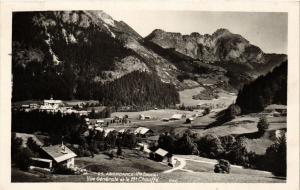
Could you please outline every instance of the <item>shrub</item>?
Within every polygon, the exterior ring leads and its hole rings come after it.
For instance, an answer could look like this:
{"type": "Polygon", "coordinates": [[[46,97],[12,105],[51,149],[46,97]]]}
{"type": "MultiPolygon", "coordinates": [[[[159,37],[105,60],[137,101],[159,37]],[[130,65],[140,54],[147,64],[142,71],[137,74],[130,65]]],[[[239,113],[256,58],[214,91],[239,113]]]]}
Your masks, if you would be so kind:
{"type": "Polygon", "coordinates": [[[274,175],[279,176],[286,176],[287,169],[286,150],[286,138],[285,134],[282,134],[282,136],[277,138],[276,142],[272,145],[266,150],[265,158],[268,163],[267,162],[268,170],[271,171],[274,175]]]}
{"type": "Polygon", "coordinates": [[[98,148],[94,147],[93,150],[94,155],[95,154],[99,154],[99,152],[100,152],[98,148]]]}
{"type": "Polygon", "coordinates": [[[261,117],[259,120],[258,124],[257,125],[258,131],[260,134],[264,134],[265,132],[269,127],[269,122],[268,122],[266,117],[261,117]]]}
{"type": "Polygon", "coordinates": [[[210,113],[211,109],[208,107],[204,109],[203,114],[204,115],[206,115],[210,113]]]}
{"type": "Polygon", "coordinates": [[[82,152],[84,157],[90,157],[91,156],[91,152],[88,150],[83,150],[82,152]]]}
{"type": "Polygon", "coordinates": [[[217,135],[213,134],[208,134],[202,138],[197,142],[199,151],[200,151],[203,156],[203,152],[211,158],[218,158],[223,152],[224,154],[224,149],[222,145],[221,141],[217,135]]]}
{"type": "Polygon", "coordinates": [[[233,104],[229,106],[226,111],[226,117],[229,121],[230,120],[234,119],[237,115],[241,114],[241,109],[238,105],[234,104],[233,104]]]}
{"type": "Polygon", "coordinates": [[[231,163],[244,166],[247,166],[249,162],[248,156],[248,152],[245,146],[244,145],[245,138],[243,136],[242,138],[238,138],[237,140],[231,147],[224,155],[224,158],[228,160],[230,160],[231,163]]]}
{"type": "Polygon", "coordinates": [[[122,150],[120,146],[119,146],[117,150],[117,155],[120,156],[122,155],[122,150]]]}
{"type": "Polygon", "coordinates": [[[18,152],[14,153],[16,154],[15,159],[16,166],[22,170],[28,170],[29,167],[31,163],[31,159],[30,158],[34,156],[34,155],[30,149],[28,148],[20,148],[18,152]]]}
{"type": "Polygon", "coordinates": [[[220,137],[220,139],[222,143],[222,145],[226,151],[228,151],[232,149],[236,142],[236,140],[234,136],[232,135],[228,135],[226,136],[220,137]]]}
{"type": "Polygon", "coordinates": [[[33,153],[37,154],[36,157],[40,156],[39,155],[40,150],[40,146],[38,145],[37,144],[33,139],[32,137],[29,137],[26,144],[27,146],[33,153]]]}
{"type": "Polygon", "coordinates": [[[223,159],[219,159],[221,160],[218,160],[218,164],[215,165],[214,172],[217,173],[230,173],[230,169],[231,169],[229,161],[223,159]]]}
{"type": "Polygon", "coordinates": [[[112,151],[110,151],[109,154],[110,159],[113,159],[114,157],[114,152],[112,151]]]}

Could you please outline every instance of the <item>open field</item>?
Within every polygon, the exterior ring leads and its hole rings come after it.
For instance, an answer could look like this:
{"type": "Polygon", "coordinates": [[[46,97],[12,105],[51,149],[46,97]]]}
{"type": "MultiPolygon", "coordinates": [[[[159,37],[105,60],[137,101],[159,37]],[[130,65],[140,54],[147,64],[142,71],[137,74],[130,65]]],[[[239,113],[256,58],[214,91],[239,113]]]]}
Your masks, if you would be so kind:
{"type": "Polygon", "coordinates": [[[219,94],[218,92],[219,98],[210,100],[196,100],[192,98],[193,96],[198,94],[205,89],[203,88],[205,87],[195,87],[197,88],[190,89],[186,89],[182,91],[179,91],[180,99],[180,104],[184,104],[186,106],[195,106],[199,104],[205,104],[205,103],[217,105],[215,104],[224,104],[225,107],[229,106],[231,104],[235,101],[236,97],[236,95],[234,94],[223,91],[222,90],[219,94]]]}
{"type": "Polygon", "coordinates": [[[144,122],[146,121],[159,120],[163,118],[169,118],[174,114],[186,114],[187,117],[189,117],[196,113],[200,112],[203,110],[188,111],[173,109],[160,109],[156,110],[151,110],[135,112],[115,112],[111,114],[111,117],[117,116],[121,116],[128,115],[129,118],[133,119],[133,121],[141,121],[136,119],[142,114],[145,116],[151,116],[151,119],[149,120],[144,120],[144,122]]]}
{"type": "Polygon", "coordinates": [[[287,182],[285,180],[274,177],[264,177],[252,175],[234,174],[220,174],[214,173],[202,172],[188,173],[190,172],[178,171],[180,172],[175,172],[168,174],[163,174],[159,175],[160,179],[160,181],[165,182],[174,181],[184,183],[283,183],[287,182]]]}
{"type": "Polygon", "coordinates": [[[92,172],[145,172],[152,173],[157,172],[161,172],[165,170],[170,169],[170,167],[162,164],[158,162],[156,162],[144,157],[140,151],[134,150],[123,149],[123,154],[122,158],[118,158],[116,157],[112,159],[110,159],[108,155],[103,154],[99,154],[92,158],[90,157],[85,157],[77,158],[75,159],[75,163],[78,167],[87,169],[88,170],[92,172]]]}
{"type": "MultiPolygon", "coordinates": [[[[233,135],[239,135],[244,134],[253,133],[257,132],[257,122],[259,121],[260,115],[242,115],[244,116],[239,116],[231,121],[223,124],[223,125],[217,127],[213,127],[205,130],[200,130],[194,129],[194,131],[202,135],[213,133],[220,136],[224,136],[232,134],[233,135]]],[[[286,117],[282,116],[283,117],[269,117],[267,118],[269,122],[270,125],[268,130],[271,131],[281,129],[286,129],[286,117]]],[[[201,118],[198,119],[201,121],[201,118]]]]}

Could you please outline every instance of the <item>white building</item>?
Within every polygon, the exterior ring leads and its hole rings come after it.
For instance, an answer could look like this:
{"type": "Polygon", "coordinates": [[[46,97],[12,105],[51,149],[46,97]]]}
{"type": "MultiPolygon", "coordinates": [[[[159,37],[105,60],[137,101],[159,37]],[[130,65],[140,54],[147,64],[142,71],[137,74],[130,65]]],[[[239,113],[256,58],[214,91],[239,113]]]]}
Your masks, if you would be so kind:
{"type": "Polygon", "coordinates": [[[59,107],[63,105],[63,104],[62,100],[53,100],[53,98],[49,99],[51,100],[45,100],[43,101],[43,105],[41,105],[40,109],[43,110],[54,111],[58,109],[59,109],[59,107]]]}
{"type": "Polygon", "coordinates": [[[179,120],[183,118],[183,115],[181,114],[176,114],[172,115],[173,116],[169,119],[172,120],[179,120]]]}

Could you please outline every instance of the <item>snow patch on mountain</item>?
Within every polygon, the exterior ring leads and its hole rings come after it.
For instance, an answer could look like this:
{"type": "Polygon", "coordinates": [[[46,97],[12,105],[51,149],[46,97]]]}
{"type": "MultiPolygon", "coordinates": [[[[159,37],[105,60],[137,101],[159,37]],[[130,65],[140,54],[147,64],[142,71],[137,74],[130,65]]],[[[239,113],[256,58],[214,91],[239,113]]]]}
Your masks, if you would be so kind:
{"type": "Polygon", "coordinates": [[[110,29],[107,25],[108,24],[104,24],[104,25],[110,33],[113,38],[117,37],[116,36],[110,29]]]}
{"type": "Polygon", "coordinates": [[[115,24],[113,19],[109,15],[102,11],[99,11],[98,16],[107,24],[111,26],[115,27],[115,24]]]}
{"type": "Polygon", "coordinates": [[[73,34],[69,34],[69,42],[73,43],[77,43],[77,40],[73,34]]]}
{"type": "Polygon", "coordinates": [[[45,32],[47,37],[48,37],[45,41],[48,46],[49,50],[50,55],[51,54],[54,65],[56,65],[60,64],[60,61],[53,51],[51,45],[51,37],[47,30],[47,29],[46,27],[45,32]]]}

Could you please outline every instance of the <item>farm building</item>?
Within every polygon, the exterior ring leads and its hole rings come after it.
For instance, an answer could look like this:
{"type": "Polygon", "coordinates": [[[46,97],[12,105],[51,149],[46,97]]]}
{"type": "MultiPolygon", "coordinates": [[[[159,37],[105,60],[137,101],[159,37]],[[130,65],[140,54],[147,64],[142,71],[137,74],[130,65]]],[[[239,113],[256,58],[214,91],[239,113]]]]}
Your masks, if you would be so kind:
{"type": "Polygon", "coordinates": [[[143,153],[144,157],[150,157],[150,155],[152,151],[147,147],[143,149],[143,153]]]}
{"type": "Polygon", "coordinates": [[[101,132],[105,130],[101,127],[97,127],[94,129],[101,132]]]}
{"type": "Polygon", "coordinates": [[[179,120],[183,118],[183,115],[181,114],[176,114],[172,115],[173,116],[169,119],[172,120],[179,120]]]}
{"type": "Polygon", "coordinates": [[[135,129],[134,133],[137,134],[139,134],[144,137],[149,136],[153,134],[153,131],[150,129],[143,127],[137,127],[139,128],[135,129]]]}
{"type": "Polygon", "coordinates": [[[194,118],[191,117],[186,119],[186,123],[190,123],[195,120],[194,119],[194,118]]]}
{"type": "Polygon", "coordinates": [[[74,166],[74,159],[77,155],[69,149],[69,148],[62,144],[58,144],[60,145],[55,145],[46,147],[42,147],[40,148],[44,151],[40,152],[41,158],[31,158],[32,162],[32,168],[39,167],[37,168],[42,168],[50,170],[55,167],[59,165],[65,166],[65,167],[69,168],[73,168],[74,166]]]}
{"type": "Polygon", "coordinates": [[[164,149],[158,148],[153,154],[153,159],[157,161],[164,162],[172,165],[173,167],[174,163],[174,159],[172,154],[165,150],[164,149]]]}
{"type": "Polygon", "coordinates": [[[130,132],[130,129],[128,128],[122,128],[117,131],[120,133],[130,132]]]}
{"type": "Polygon", "coordinates": [[[85,122],[88,123],[90,122],[90,119],[89,118],[85,118],[85,122]]]}
{"type": "Polygon", "coordinates": [[[142,120],[151,119],[152,117],[148,115],[140,114],[138,117],[139,120],[142,120]]]}
{"type": "Polygon", "coordinates": [[[145,116],[142,114],[141,113],[138,117],[139,120],[145,120],[145,116]]]}
{"type": "Polygon", "coordinates": [[[96,122],[97,123],[102,125],[103,123],[104,125],[104,120],[101,119],[97,119],[96,122]]]}
{"type": "Polygon", "coordinates": [[[110,128],[108,129],[104,129],[105,134],[104,135],[105,137],[111,132],[116,130],[114,128],[110,128]]]}
{"type": "Polygon", "coordinates": [[[150,157],[150,155],[152,152],[149,148],[148,144],[142,143],[137,143],[138,146],[142,152],[145,158],[146,157],[150,157]]]}

